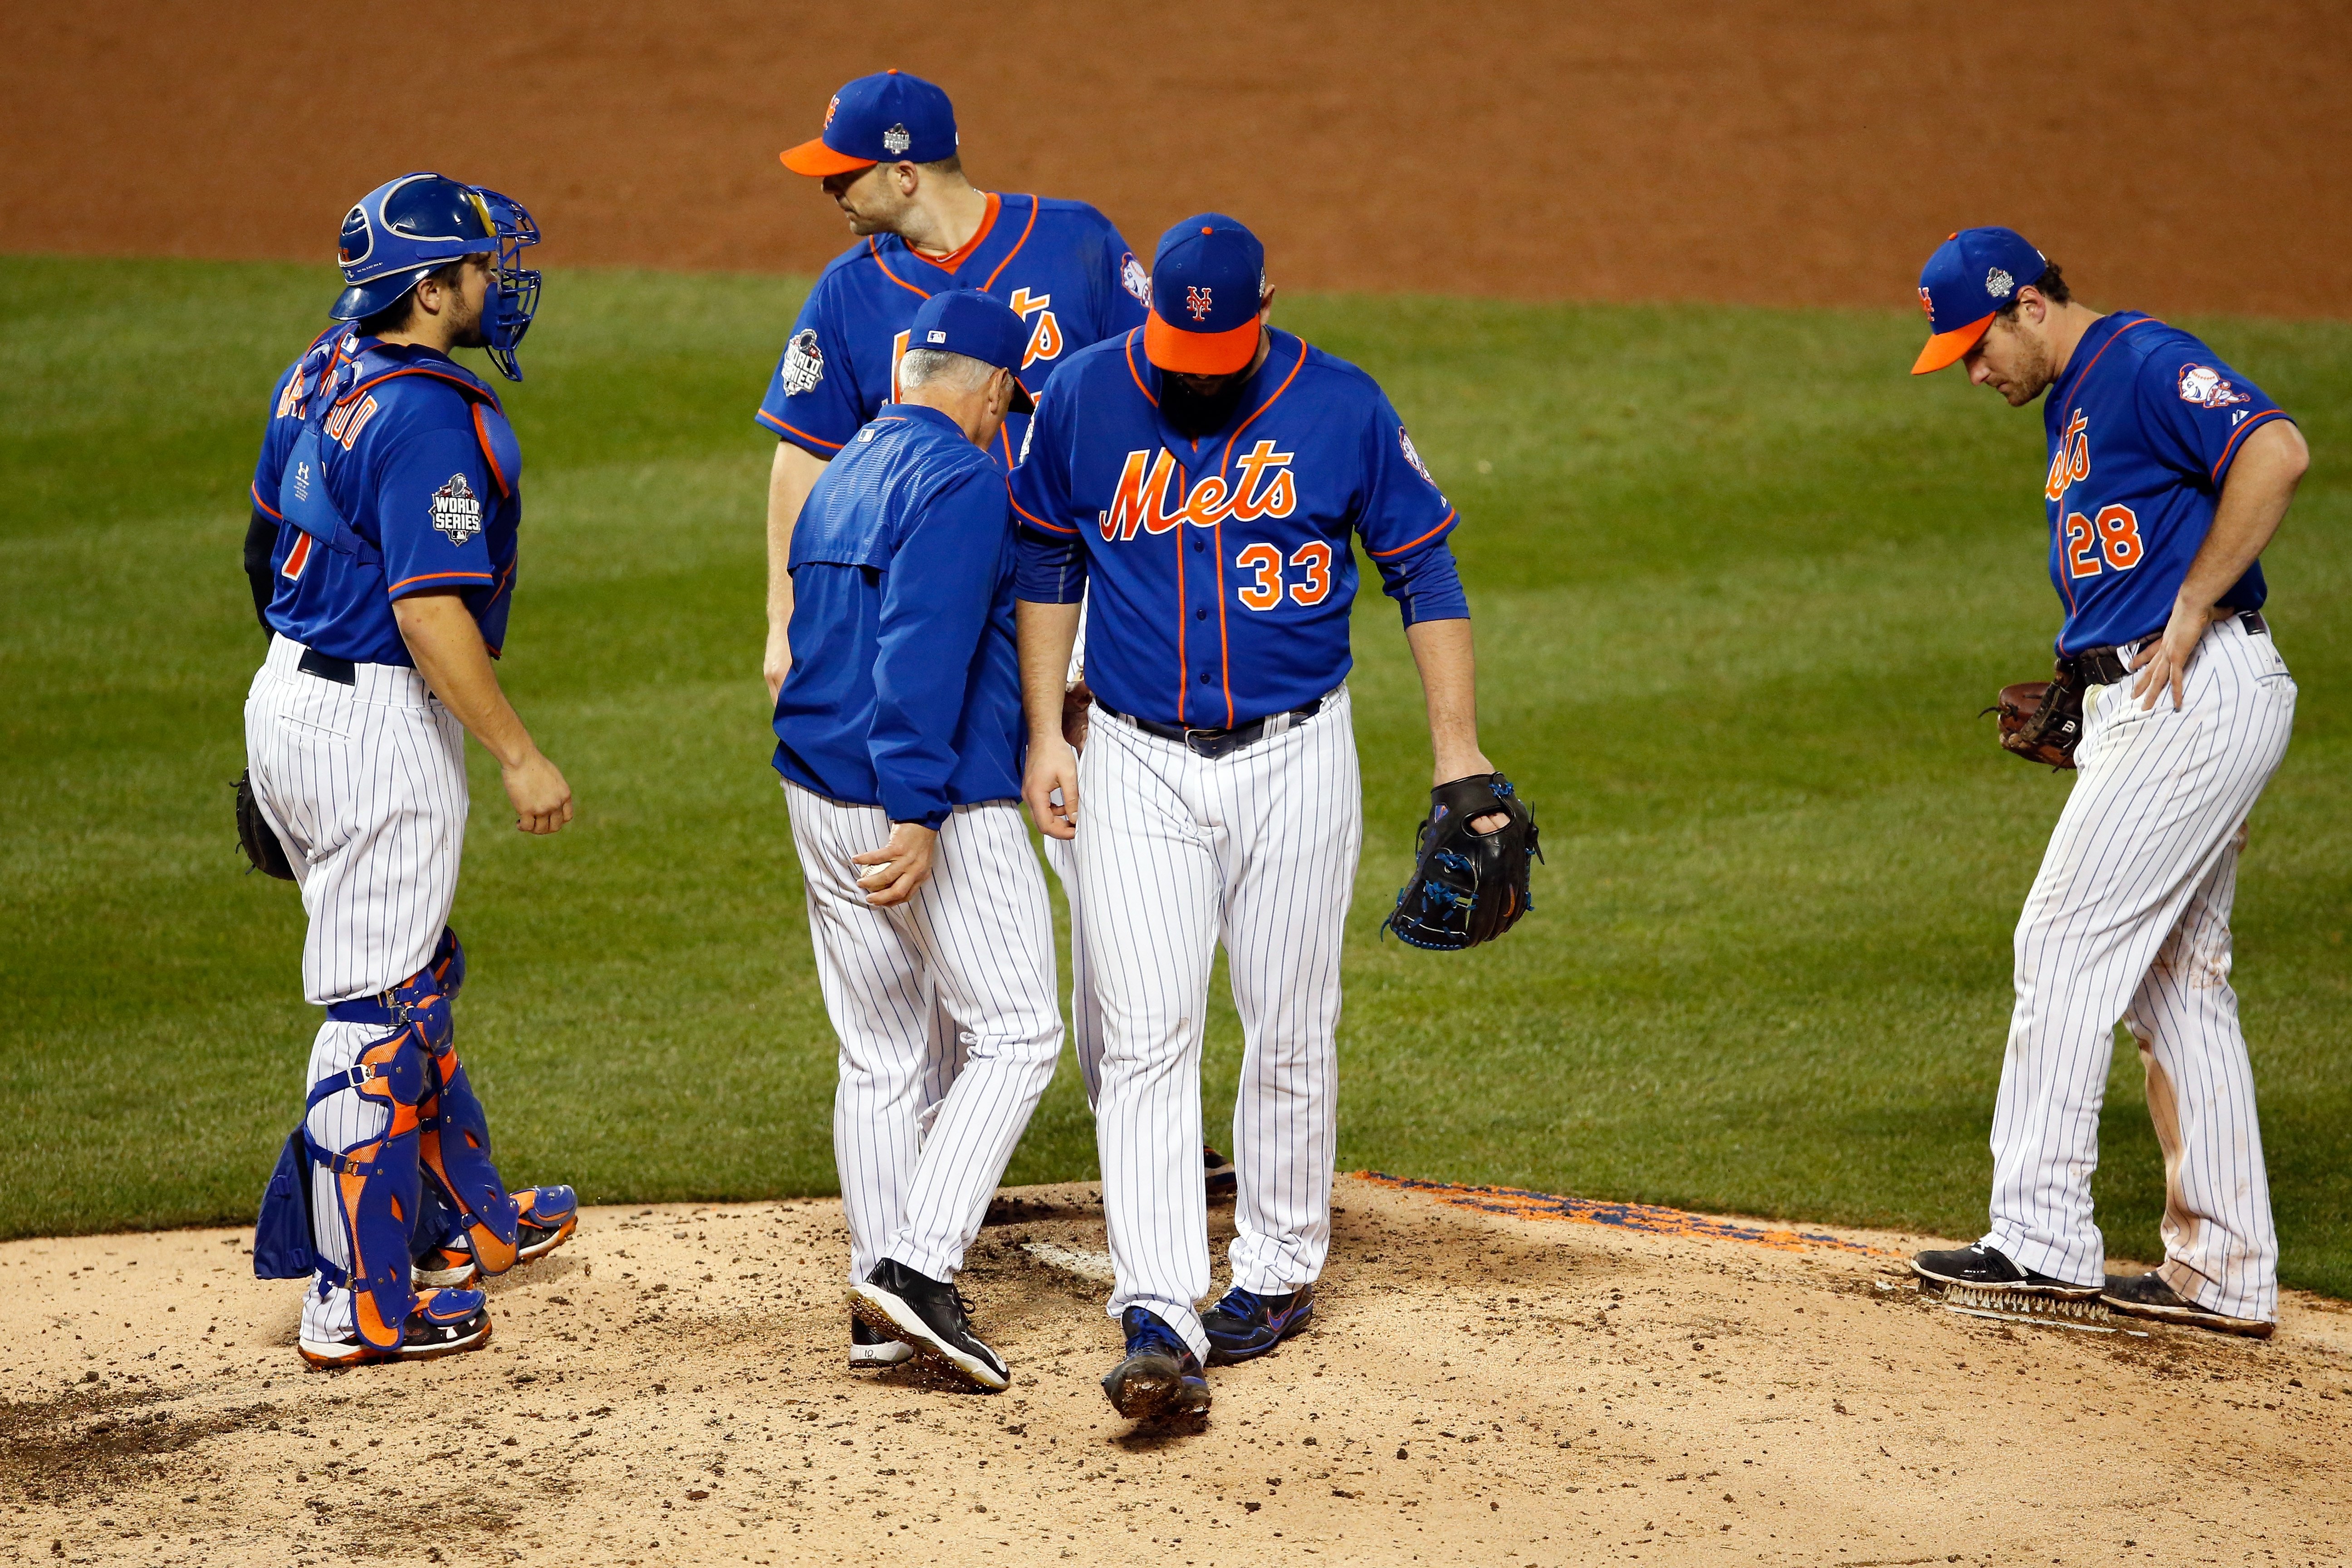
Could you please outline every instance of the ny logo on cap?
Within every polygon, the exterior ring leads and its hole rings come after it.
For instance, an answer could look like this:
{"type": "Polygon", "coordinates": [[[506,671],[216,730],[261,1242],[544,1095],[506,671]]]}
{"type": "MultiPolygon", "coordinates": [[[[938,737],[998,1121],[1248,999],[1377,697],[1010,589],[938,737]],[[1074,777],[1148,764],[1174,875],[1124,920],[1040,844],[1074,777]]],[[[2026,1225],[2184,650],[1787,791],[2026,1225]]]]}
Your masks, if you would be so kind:
{"type": "Polygon", "coordinates": [[[895,124],[883,133],[882,142],[886,151],[894,155],[903,154],[911,145],[911,136],[903,123],[895,124]]]}
{"type": "Polygon", "coordinates": [[[1207,287],[1188,285],[1186,307],[1196,321],[1205,320],[1212,311],[1212,289],[1207,287]]]}

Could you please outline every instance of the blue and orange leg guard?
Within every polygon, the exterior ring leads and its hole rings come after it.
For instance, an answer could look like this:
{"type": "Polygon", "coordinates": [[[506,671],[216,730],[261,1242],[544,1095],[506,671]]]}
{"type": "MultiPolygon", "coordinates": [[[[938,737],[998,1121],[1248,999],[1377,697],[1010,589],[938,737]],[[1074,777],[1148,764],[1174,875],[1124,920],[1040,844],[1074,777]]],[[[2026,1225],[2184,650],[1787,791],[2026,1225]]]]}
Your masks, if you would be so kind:
{"type": "Polygon", "coordinates": [[[366,1346],[386,1352],[400,1348],[406,1322],[417,1304],[410,1277],[409,1237],[418,1211],[420,1108],[429,1080],[430,1060],[413,1028],[404,1027],[367,1046],[352,1067],[312,1085],[305,1115],[336,1094],[352,1093],[387,1107],[390,1119],[382,1134],[342,1149],[327,1149],[303,1131],[310,1158],[332,1173],[336,1201],[334,1217],[314,1216],[315,1223],[338,1225],[348,1246],[349,1268],[341,1268],[316,1247],[313,1265],[328,1284],[352,1290],[355,1331],[366,1346]]]}
{"type": "Polygon", "coordinates": [[[388,998],[406,1016],[431,1055],[425,1095],[419,1110],[420,1161],[434,1187],[412,1238],[412,1251],[431,1251],[461,1235],[484,1277],[504,1274],[517,1260],[519,1205],[506,1189],[492,1160],[486,1116],[455,1050],[449,1002],[463,983],[467,960],[454,930],[446,928],[429,964],[394,989],[388,998]]]}

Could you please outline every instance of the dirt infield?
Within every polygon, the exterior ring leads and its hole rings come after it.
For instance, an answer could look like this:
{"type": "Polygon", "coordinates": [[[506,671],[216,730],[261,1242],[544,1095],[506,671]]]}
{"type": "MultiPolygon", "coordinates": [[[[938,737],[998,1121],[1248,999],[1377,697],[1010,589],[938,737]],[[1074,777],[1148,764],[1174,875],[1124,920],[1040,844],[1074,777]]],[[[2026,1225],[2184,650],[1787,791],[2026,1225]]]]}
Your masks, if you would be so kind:
{"type": "Polygon", "coordinates": [[[1771,1563],[2336,1563],[2352,1550],[2352,1310],[2297,1295],[2268,1344],[2156,1327],[2143,1336],[2026,1327],[1956,1316],[1925,1302],[1896,1267],[1916,1237],[1797,1233],[1654,1210],[1346,1179],[1320,1321],[1270,1359],[1213,1373],[1216,1405],[1202,1426],[1138,1431],[1112,1414],[1095,1384],[1116,1352],[1102,1301],[1103,1229],[1092,1188],[1029,1188],[1002,1200],[963,1282],[1017,1380],[1001,1397],[951,1391],[912,1371],[852,1374],[837,1289],[846,1245],[832,1201],[593,1211],[562,1253],[496,1286],[492,1347],[428,1365],[315,1374],[292,1355],[296,1288],[251,1279],[242,1234],[205,1230],[0,1245],[0,1561],[85,1563],[1510,1563],[1728,1561],[1771,1563]]]}
{"type": "Polygon", "coordinates": [[[1553,299],[1908,303],[1924,254],[1952,227],[2008,221],[2035,237],[2101,305],[2344,316],[2352,299],[2352,8],[2326,0],[2169,1],[1973,13],[1925,0],[1755,0],[1713,6],[1200,1],[1178,10],[1045,0],[906,13],[733,0],[667,6],[522,0],[444,28],[379,8],[281,1],[102,0],[0,10],[0,251],[328,258],[340,214],[358,194],[404,168],[436,165],[518,193],[544,220],[551,261],[812,272],[846,241],[822,198],[777,166],[775,150],[814,132],[826,94],[847,77],[895,64],[945,82],[957,99],[971,172],[984,184],[1087,198],[1108,210],[1139,250],[1182,214],[1210,206],[1242,216],[1268,237],[1276,280],[1307,287],[1553,299]]]}

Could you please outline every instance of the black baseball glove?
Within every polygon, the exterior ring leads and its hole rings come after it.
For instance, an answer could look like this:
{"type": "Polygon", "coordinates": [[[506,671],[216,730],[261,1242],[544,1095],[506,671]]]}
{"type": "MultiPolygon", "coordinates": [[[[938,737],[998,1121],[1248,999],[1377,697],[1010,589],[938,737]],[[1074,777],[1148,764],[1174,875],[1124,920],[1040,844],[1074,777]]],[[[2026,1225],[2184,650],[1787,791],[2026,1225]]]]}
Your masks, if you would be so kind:
{"type": "Polygon", "coordinates": [[[243,772],[234,784],[236,816],[241,848],[251,866],[278,879],[297,879],[282,844],[261,812],[251,788],[249,769],[243,772]]]}
{"type": "Polygon", "coordinates": [[[1530,909],[1531,860],[1540,858],[1537,826],[1528,808],[1500,773],[1461,779],[1433,788],[1431,811],[1419,829],[1415,871],[1381,927],[1413,946],[1456,952],[1500,937],[1530,909]],[[1500,812],[1509,819],[1491,833],[1474,832],[1473,821],[1500,812]]]}

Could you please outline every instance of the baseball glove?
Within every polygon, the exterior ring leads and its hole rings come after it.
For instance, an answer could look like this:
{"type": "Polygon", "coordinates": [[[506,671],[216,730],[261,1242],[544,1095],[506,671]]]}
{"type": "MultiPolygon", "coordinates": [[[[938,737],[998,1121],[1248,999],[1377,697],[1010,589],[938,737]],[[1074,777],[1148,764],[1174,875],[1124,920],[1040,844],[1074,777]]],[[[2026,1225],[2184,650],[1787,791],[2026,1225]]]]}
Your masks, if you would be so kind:
{"type": "Polygon", "coordinates": [[[251,868],[257,868],[275,879],[289,880],[297,879],[282,844],[261,812],[251,788],[249,769],[243,772],[233,785],[236,815],[241,849],[251,868]]]}
{"type": "Polygon", "coordinates": [[[1979,713],[1999,713],[2000,741],[2003,749],[2025,760],[2063,770],[2074,768],[2074,753],[2083,728],[2083,686],[2064,679],[2062,670],[2061,679],[2047,682],[2015,683],[2002,688],[1997,704],[1979,713]]]}
{"type": "Polygon", "coordinates": [[[1415,870],[1381,926],[1412,946],[1456,952],[1500,937],[1530,909],[1531,861],[1540,857],[1537,826],[1528,808],[1500,773],[1466,777],[1433,788],[1431,811],[1419,828],[1415,870]],[[1473,820],[1497,812],[1507,815],[1508,822],[1490,833],[1474,832],[1473,820]]]}

